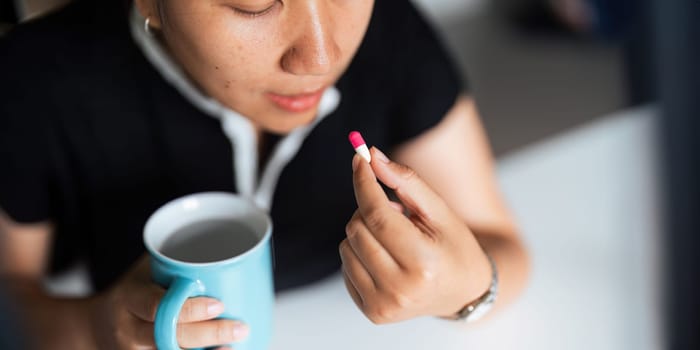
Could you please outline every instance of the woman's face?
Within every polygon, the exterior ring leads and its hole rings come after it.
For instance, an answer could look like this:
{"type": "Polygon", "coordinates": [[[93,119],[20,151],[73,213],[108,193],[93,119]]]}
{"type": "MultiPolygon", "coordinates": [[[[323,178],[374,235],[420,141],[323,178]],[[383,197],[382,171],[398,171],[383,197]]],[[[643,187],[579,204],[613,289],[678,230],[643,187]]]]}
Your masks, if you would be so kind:
{"type": "Polygon", "coordinates": [[[346,69],[364,37],[375,0],[136,0],[143,17],[150,17],[151,27],[160,34],[171,53],[190,77],[203,91],[250,119],[259,129],[276,133],[286,133],[297,127],[311,122],[316,114],[322,91],[335,83],[346,69]]]}

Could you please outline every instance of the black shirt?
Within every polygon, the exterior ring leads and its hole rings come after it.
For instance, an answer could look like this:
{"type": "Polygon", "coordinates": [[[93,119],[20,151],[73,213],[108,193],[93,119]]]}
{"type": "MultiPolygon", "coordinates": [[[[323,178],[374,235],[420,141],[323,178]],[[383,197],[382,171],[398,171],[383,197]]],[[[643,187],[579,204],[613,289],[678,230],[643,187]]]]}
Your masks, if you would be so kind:
{"type": "MultiPolygon", "coordinates": [[[[55,231],[52,262],[55,270],[78,258],[86,261],[95,290],[105,289],[145,252],[141,231],[149,214],[168,201],[187,194],[206,191],[235,191],[231,146],[218,121],[194,107],[160,76],[133,43],[124,12],[101,3],[80,1],[42,19],[18,26],[0,42],[0,207],[18,222],[54,221],[55,231]]],[[[366,37],[352,63],[336,85],[343,97],[337,110],[317,125],[279,177],[270,212],[274,224],[275,282],[277,291],[308,283],[336,271],[340,265],[337,246],[344,237],[344,226],[356,208],[353,194],[350,161],[354,152],[347,142],[348,131],[360,129],[368,143],[388,151],[438,123],[454,103],[461,88],[457,73],[433,32],[408,1],[377,1],[366,37]]]]}

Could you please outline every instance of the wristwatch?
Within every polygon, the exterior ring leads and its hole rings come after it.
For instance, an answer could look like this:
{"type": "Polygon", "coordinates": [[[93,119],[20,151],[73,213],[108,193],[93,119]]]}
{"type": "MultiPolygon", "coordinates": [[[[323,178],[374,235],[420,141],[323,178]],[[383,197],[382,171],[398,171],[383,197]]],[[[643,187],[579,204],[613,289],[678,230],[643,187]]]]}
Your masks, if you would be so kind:
{"type": "Polygon", "coordinates": [[[469,322],[476,321],[485,315],[492,308],[498,293],[498,274],[496,264],[490,255],[486,254],[492,269],[492,278],[490,287],[486,292],[474,301],[468,304],[455,315],[447,319],[458,321],[469,322]]]}

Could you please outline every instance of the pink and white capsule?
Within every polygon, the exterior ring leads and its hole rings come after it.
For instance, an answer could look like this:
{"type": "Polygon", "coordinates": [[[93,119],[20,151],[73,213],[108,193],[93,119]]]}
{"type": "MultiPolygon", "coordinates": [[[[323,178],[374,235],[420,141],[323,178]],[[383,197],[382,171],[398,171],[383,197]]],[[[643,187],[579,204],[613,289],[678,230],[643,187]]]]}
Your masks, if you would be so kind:
{"type": "Polygon", "coordinates": [[[368,163],[371,162],[371,155],[369,150],[361,134],[357,131],[351,131],[348,137],[350,142],[354,148],[357,154],[363,157],[368,163]]]}

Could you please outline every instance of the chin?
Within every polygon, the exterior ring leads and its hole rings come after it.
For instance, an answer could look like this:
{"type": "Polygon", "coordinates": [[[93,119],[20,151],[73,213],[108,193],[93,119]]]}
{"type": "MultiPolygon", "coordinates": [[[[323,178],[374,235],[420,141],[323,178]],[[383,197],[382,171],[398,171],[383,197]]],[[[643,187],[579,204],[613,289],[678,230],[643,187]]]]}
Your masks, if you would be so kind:
{"type": "Polygon", "coordinates": [[[268,132],[276,134],[287,134],[291,132],[295,129],[310,124],[314,120],[318,112],[316,108],[312,111],[303,113],[277,113],[260,125],[268,132]]]}

